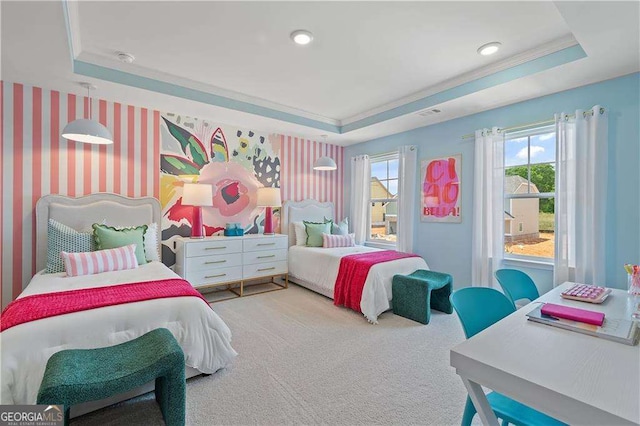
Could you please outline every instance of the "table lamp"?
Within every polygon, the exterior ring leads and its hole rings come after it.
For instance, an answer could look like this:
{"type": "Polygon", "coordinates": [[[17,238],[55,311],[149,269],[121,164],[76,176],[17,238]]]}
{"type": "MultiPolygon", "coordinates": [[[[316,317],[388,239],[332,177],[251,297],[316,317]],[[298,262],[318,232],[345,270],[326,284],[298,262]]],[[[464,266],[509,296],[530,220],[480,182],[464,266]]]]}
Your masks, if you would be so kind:
{"type": "Polygon", "coordinates": [[[204,233],[202,215],[202,206],[213,206],[213,190],[211,185],[207,184],[185,183],[183,188],[182,205],[189,206],[193,206],[193,215],[191,233],[191,238],[204,238],[204,233]]]}
{"type": "Polygon", "coordinates": [[[272,208],[281,206],[281,201],[280,188],[263,187],[257,189],[257,207],[266,207],[265,214],[264,235],[274,235],[273,225],[272,208]]]}

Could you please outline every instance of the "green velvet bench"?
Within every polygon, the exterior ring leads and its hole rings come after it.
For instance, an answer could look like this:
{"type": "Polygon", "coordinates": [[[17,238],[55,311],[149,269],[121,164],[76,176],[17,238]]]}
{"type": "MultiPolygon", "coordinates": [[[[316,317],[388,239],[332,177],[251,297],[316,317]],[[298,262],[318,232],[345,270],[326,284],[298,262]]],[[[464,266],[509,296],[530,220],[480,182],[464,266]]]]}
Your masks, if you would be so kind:
{"type": "Polygon", "coordinates": [[[453,308],[449,299],[452,289],[452,275],[426,270],[418,270],[408,275],[394,275],[392,283],[392,302],[394,314],[425,324],[429,324],[431,313],[431,308],[449,314],[453,313],[453,308]]]}
{"type": "Polygon", "coordinates": [[[36,403],[49,405],[62,404],[65,409],[65,426],[69,421],[69,410],[72,405],[102,399],[131,390],[155,380],[155,397],[160,407],[167,426],[185,425],[185,404],[186,392],[185,363],[183,351],[169,330],[161,328],[147,333],[133,340],[110,347],[81,350],[63,350],[52,355],[48,361],[36,403]]]}

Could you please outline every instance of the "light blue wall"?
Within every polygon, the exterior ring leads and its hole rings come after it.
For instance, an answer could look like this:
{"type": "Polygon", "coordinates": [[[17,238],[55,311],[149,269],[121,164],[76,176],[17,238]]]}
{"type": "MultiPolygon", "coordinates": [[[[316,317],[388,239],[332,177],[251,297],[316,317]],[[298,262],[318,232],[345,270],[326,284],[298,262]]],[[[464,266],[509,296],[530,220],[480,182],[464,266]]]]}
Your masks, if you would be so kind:
{"type": "MultiPolygon", "coordinates": [[[[607,275],[612,278],[605,284],[609,286],[622,288],[626,286],[626,276],[622,267],[624,263],[640,263],[640,74],[636,73],[622,77],[538,98],[461,118],[350,146],[345,149],[346,159],[362,153],[372,155],[394,151],[398,146],[410,144],[418,145],[418,159],[434,158],[458,153],[462,153],[462,224],[421,223],[418,215],[414,228],[415,251],[426,259],[430,267],[434,270],[452,273],[456,287],[471,285],[471,245],[473,193],[473,139],[461,140],[462,135],[473,133],[476,129],[495,126],[506,127],[550,119],[555,112],[572,112],[578,109],[586,109],[597,104],[606,107],[609,112],[609,178],[608,193],[606,198],[608,219],[606,240],[607,250],[607,275]]],[[[533,270],[522,269],[533,275],[542,292],[552,287],[552,271],[543,269],[533,270]]],[[[349,185],[350,179],[349,162],[345,162],[345,201],[348,212],[350,197],[349,185]]]]}

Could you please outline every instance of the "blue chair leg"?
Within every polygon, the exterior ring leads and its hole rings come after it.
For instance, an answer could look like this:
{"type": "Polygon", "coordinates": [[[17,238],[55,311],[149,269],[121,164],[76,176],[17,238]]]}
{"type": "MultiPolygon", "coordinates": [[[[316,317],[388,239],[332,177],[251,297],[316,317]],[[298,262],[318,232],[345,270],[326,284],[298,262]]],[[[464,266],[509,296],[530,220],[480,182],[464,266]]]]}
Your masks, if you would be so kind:
{"type": "Polygon", "coordinates": [[[467,397],[465,407],[461,424],[461,426],[470,426],[473,418],[475,416],[476,412],[475,406],[473,404],[469,397],[467,397]]]}

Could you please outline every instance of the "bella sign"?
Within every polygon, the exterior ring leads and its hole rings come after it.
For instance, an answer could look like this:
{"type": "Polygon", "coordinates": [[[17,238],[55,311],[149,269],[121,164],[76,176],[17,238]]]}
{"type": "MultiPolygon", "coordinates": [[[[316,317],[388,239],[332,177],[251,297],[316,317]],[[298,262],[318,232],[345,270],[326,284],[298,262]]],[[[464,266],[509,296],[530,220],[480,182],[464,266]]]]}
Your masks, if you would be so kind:
{"type": "Polygon", "coordinates": [[[461,223],[461,194],[460,190],[461,154],[457,154],[447,157],[429,160],[422,160],[421,166],[422,186],[421,217],[421,221],[428,222],[461,223]]]}

